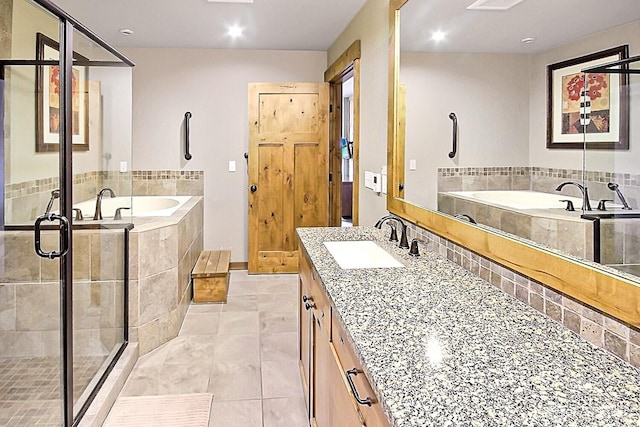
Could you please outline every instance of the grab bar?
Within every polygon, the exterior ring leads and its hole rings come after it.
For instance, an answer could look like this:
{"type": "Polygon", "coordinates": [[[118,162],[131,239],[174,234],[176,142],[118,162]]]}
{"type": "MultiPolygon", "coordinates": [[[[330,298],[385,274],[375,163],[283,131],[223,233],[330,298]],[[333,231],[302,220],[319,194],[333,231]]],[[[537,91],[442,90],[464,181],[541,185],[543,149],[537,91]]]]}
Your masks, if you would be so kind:
{"type": "Polygon", "coordinates": [[[450,153],[449,151],[448,157],[452,159],[455,157],[457,150],[457,135],[458,131],[457,126],[457,118],[455,113],[451,112],[448,117],[453,121],[453,149],[450,153]]]}
{"type": "Polygon", "coordinates": [[[189,120],[192,116],[191,112],[186,112],[184,118],[185,116],[185,154],[184,156],[186,160],[191,160],[192,156],[189,151],[189,120]]]}

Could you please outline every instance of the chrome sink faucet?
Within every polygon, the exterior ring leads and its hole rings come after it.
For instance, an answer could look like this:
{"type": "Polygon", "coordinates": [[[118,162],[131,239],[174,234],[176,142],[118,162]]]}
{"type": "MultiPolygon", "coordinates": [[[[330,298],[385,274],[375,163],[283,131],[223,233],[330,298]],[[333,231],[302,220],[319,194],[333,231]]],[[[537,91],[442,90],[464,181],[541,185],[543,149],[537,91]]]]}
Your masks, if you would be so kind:
{"type": "Polygon", "coordinates": [[[102,197],[103,199],[105,193],[109,193],[110,198],[115,198],[115,194],[112,189],[108,188],[102,188],[97,195],[95,212],[94,215],[93,220],[102,220],[103,218],[101,209],[102,197]]]}
{"type": "Polygon", "coordinates": [[[587,187],[585,187],[579,183],[570,181],[568,181],[560,184],[555,190],[557,191],[561,191],[564,186],[569,185],[573,185],[577,187],[581,192],[582,194],[583,204],[582,208],[583,210],[592,211],[589,200],[587,187]]]}
{"type": "MultiPolygon", "coordinates": [[[[390,214],[383,217],[375,223],[375,228],[381,229],[384,222],[392,219],[396,221],[400,224],[402,228],[402,232],[400,240],[399,247],[402,248],[408,249],[409,247],[407,235],[407,225],[403,222],[401,218],[400,218],[395,215],[390,214]]],[[[393,226],[392,228],[392,233],[390,241],[397,241],[397,235],[393,226]],[[395,239],[393,238],[395,234],[395,239]]]]}
{"type": "Polygon", "coordinates": [[[47,215],[51,213],[51,210],[53,206],[54,201],[60,197],[60,191],[59,189],[55,189],[51,192],[51,196],[48,203],[44,214],[47,215]]]}

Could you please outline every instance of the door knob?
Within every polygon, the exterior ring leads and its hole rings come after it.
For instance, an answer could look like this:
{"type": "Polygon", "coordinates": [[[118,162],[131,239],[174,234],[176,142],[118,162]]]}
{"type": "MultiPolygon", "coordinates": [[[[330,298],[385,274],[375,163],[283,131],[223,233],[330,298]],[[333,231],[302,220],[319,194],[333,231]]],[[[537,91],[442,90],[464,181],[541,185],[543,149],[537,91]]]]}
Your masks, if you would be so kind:
{"type": "Polygon", "coordinates": [[[253,193],[257,191],[257,186],[255,185],[251,185],[250,189],[252,193],[253,193]]]}

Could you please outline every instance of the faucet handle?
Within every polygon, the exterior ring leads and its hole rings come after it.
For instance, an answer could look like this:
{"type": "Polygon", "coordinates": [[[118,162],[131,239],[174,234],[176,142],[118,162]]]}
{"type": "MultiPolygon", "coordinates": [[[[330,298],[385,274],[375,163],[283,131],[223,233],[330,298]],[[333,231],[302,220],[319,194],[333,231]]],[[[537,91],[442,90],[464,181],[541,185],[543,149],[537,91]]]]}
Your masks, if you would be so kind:
{"type": "Polygon", "coordinates": [[[563,199],[565,200],[560,200],[560,202],[566,202],[567,204],[565,208],[565,210],[573,212],[574,211],[575,211],[574,205],[572,201],[571,200],[563,199]]]}
{"type": "Polygon", "coordinates": [[[410,257],[411,256],[417,257],[420,256],[418,247],[418,243],[417,239],[414,238],[411,243],[411,247],[409,253],[410,257]]]}
{"type": "Polygon", "coordinates": [[[391,228],[391,233],[389,241],[396,242],[398,242],[397,229],[395,224],[391,223],[389,223],[389,225],[391,228]]]}
{"type": "Polygon", "coordinates": [[[609,199],[601,199],[598,204],[597,209],[597,210],[602,211],[606,211],[606,202],[613,202],[613,200],[609,199]]]}
{"type": "Polygon", "coordinates": [[[74,214],[74,215],[73,219],[79,221],[84,219],[83,214],[81,209],[77,208],[73,208],[72,211],[74,214]]]}
{"type": "Polygon", "coordinates": [[[118,207],[115,212],[114,219],[115,220],[121,220],[122,218],[122,214],[121,212],[124,208],[124,210],[128,210],[132,208],[129,207],[118,207]]]}

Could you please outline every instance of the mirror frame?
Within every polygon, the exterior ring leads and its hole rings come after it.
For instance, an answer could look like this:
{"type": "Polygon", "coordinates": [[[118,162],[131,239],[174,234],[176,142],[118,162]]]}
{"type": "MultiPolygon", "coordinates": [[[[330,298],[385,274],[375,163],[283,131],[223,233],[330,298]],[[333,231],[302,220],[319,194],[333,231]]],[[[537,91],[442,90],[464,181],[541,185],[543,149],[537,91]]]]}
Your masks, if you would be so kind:
{"type": "Polygon", "coordinates": [[[400,54],[400,9],[408,0],[389,0],[389,56],[388,131],[387,158],[388,166],[387,210],[426,230],[545,285],[559,292],[595,308],[606,314],[636,327],[640,327],[640,285],[632,281],[585,262],[578,261],[535,246],[529,245],[503,234],[478,227],[438,212],[429,210],[404,200],[404,181],[405,145],[403,128],[404,124],[404,111],[398,111],[400,93],[399,76],[400,54]]]}

